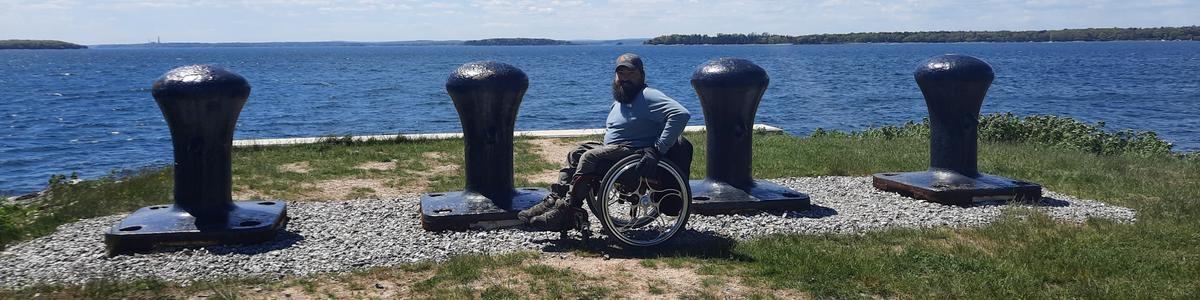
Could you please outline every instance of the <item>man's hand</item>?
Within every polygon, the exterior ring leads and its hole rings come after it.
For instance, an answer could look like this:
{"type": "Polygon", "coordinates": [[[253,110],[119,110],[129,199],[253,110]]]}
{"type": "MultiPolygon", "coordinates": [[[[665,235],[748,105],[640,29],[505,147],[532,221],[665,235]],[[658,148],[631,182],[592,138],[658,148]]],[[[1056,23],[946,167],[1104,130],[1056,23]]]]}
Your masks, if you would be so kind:
{"type": "Polygon", "coordinates": [[[654,147],[649,147],[638,150],[643,156],[636,166],[636,170],[641,178],[652,178],[656,173],[659,160],[659,151],[654,147]]]}

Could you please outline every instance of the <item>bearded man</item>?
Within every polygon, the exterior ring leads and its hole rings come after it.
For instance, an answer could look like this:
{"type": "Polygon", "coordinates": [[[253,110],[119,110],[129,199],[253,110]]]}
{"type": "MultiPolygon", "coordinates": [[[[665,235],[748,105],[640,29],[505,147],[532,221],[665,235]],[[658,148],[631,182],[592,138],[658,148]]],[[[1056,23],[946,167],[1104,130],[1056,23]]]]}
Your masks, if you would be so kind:
{"type": "MultiPolygon", "coordinates": [[[[603,143],[591,142],[585,143],[567,156],[567,167],[560,170],[559,182],[551,185],[551,194],[541,202],[518,214],[519,219],[541,230],[560,231],[568,229],[581,220],[586,224],[587,214],[581,207],[592,187],[607,170],[608,166],[629,155],[641,154],[642,158],[637,167],[640,176],[648,176],[657,165],[660,158],[667,153],[680,137],[690,117],[689,111],[677,102],[660,91],[647,86],[644,66],[641,58],[631,52],[617,57],[612,88],[613,103],[605,125],[606,131],[603,143]]],[[[690,152],[687,156],[690,162],[690,152]]]]}

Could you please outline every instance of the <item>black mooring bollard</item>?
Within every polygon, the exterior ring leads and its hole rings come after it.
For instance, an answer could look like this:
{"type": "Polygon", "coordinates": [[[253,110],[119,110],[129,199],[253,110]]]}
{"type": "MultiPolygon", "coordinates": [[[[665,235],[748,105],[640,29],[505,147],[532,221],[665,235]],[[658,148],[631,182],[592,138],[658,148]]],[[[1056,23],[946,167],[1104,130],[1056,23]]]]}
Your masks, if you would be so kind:
{"type": "Polygon", "coordinates": [[[698,67],[692,77],[691,82],[701,102],[707,129],[707,174],[705,180],[691,180],[694,212],[705,214],[717,214],[751,210],[775,209],[798,210],[808,209],[809,196],[767,181],[757,181],[752,178],[752,154],[753,122],[759,103],[768,86],[769,78],[764,69],[747,60],[734,58],[720,58],[706,63],[698,67]]]}
{"type": "Polygon", "coordinates": [[[518,110],[528,85],[528,79],[525,73],[517,68],[507,64],[489,61],[466,63],[451,73],[445,87],[458,112],[463,131],[466,183],[462,192],[434,193],[423,194],[421,198],[422,227],[427,230],[461,230],[476,226],[494,226],[516,223],[516,213],[531,206],[548,194],[547,190],[539,188],[513,188],[513,133],[518,110]]]}
{"type": "Polygon", "coordinates": [[[993,69],[985,62],[973,57],[962,55],[949,54],[926,59],[914,73],[914,77],[925,98],[928,107],[931,137],[930,144],[930,169],[924,172],[880,173],[873,175],[873,185],[878,189],[897,192],[912,197],[945,204],[968,205],[980,200],[1009,199],[1036,200],[1041,198],[1041,186],[1032,183],[979,173],[977,169],[977,138],[980,108],[994,77],[993,69]]]}
{"type": "Polygon", "coordinates": [[[106,233],[105,241],[109,255],[150,250],[159,245],[182,246],[199,246],[217,244],[247,244],[269,240],[287,223],[286,203],[279,201],[255,201],[233,202],[231,195],[231,156],[232,138],[239,114],[250,93],[250,86],[242,76],[219,67],[204,65],[194,65],[172,69],[154,83],[152,93],[170,128],[174,150],[174,204],[144,207],[134,212],[106,233]]]}

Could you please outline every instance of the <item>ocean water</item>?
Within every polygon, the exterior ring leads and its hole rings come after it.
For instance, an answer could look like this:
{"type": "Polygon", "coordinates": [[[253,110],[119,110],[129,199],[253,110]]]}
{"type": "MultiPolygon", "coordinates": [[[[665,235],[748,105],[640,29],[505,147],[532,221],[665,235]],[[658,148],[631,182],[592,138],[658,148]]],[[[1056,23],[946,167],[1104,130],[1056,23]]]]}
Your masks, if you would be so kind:
{"type": "Polygon", "coordinates": [[[531,81],[517,121],[517,130],[599,128],[606,115],[613,58],[626,51],[644,56],[650,85],[677,99],[693,112],[692,125],[704,124],[700,106],[688,81],[696,66],[714,58],[728,56],[749,59],[766,69],[772,82],[760,105],[756,121],[781,127],[793,134],[807,134],[816,128],[854,130],[921,119],[928,113],[911,73],[922,59],[945,53],[970,54],[991,63],[997,75],[982,112],[1013,112],[1019,115],[1048,114],[1069,116],[1090,122],[1104,121],[1110,129],[1152,130],[1176,144],[1175,150],[1200,150],[1200,42],[1077,42],[1069,43],[1005,43],[705,46],[553,46],[487,47],[458,46],[136,49],[44,50],[0,51],[0,195],[22,194],[43,188],[49,175],[76,172],[87,179],[114,171],[167,164],[172,160],[168,128],[150,94],[151,83],[170,68],[201,63],[224,65],[247,78],[254,89],[239,121],[235,139],[372,134],[449,132],[460,131],[457,115],[443,87],[448,74],[459,65],[474,60],[495,60],[515,65],[527,73],[531,81]]]}

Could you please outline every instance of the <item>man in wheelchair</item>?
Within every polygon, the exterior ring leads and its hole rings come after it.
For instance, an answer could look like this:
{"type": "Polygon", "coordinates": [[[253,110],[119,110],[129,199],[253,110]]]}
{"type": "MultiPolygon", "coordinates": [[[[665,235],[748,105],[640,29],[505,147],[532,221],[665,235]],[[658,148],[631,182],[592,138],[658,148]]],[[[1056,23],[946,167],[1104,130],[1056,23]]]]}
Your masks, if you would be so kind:
{"type": "MultiPolygon", "coordinates": [[[[519,219],[539,229],[553,231],[566,230],[581,222],[586,223],[587,214],[582,207],[584,200],[612,164],[628,156],[640,154],[641,158],[636,167],[636,171],[640,177],[651,178],[661,157],[667,154],[680,138],[690,116],[689,111],[673,99],[656,89],[647,87],[643,62],[637,54],[627,53],[619,56],[616,61],[615,75],[612,85],[613,102],[605,124],[606,131],[603,143],[592,142],[584,143],[568,155],[566,168],[561,169],[559,181],[551,186],[551,193],[539,203],[518,214],[519,219]]],[[[679,163],[690,163],[691,154],[689,148],[686,157],[688,161],[679,163]]],[[[624,184],[636,188],[636,184],[624,184]]],[[[685,180],[688,174],[682,173],[685,180]]]]}

